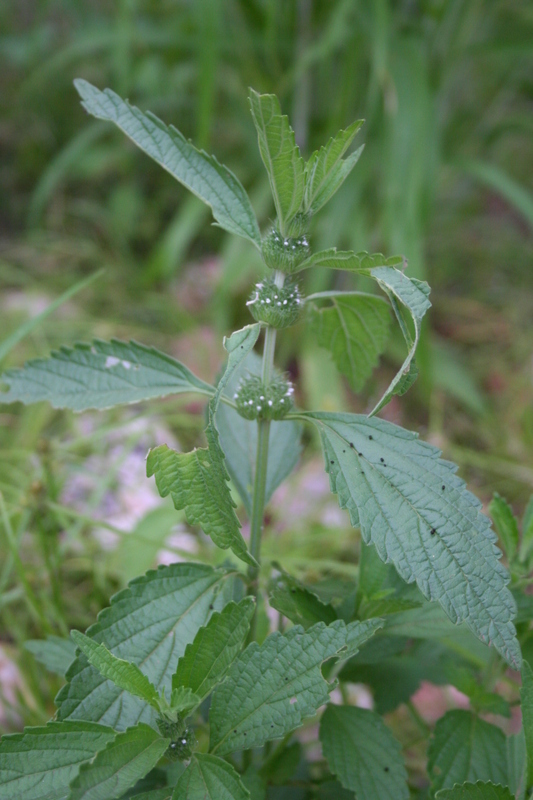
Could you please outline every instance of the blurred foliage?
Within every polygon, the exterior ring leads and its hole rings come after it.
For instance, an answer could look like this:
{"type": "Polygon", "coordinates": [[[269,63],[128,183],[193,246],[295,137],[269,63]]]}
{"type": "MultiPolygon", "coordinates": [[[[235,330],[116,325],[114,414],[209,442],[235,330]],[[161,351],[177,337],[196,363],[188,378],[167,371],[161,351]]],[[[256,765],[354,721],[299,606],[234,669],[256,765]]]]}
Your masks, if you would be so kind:
{"type": "MultiPolygon", "coordinates": [[[[319,217],[312,232],[315,246],[406,254],[411,274],[430,281],[434,308],[418,359],[422,375],[412,394],[387,408],[388,417],[422,431],[458,463],[486,500],[495,489],[521,510],[533,486],[533,390],[532,386],[533,246],[533,11],[526,0],[228,0],[20,0],[0,4],[0,342],[75,283],[104,266],[106,273],[22,339],[4,360],[11,365],[58,345],[96,337],[131,337],[169,350],[210,380],[221,364],[220,335],[248,321],[244,300],[261,266],[253,249],[211,226],[207,209],[109,127],[85,117],[71,82],[76,76],[113,89],[177,127],[235,171],[250,193],[263,227],[274,216],[246,100],[248,86],[278,94],[305,155],[355,118],[367,119],[357,142],[367,144],[355,171],[319,217]]],[[[43,721],[50,715],[51,683],[20,643],[89,624],[111,594],[138,570],[139,550],[128,560],[128,545],[111,555],[94,535],[95,528],[119,537],[124,525],[111,525],[107,507],[125,477],[119,466],[167,431],[186,447],[195,442],[202,428],[201,406],[178,401],[77,419],[43,407],[0,407],[0,627],[7,650],[23,670],[13,696],[3,691],[4,726],[43,721]],[[78,474],[85,480],[82,496],[68,493],[69,481],[78,474]],[[141,416],[157,422],[139,426],[141,416]]],[[[400,357],[399,342],[391,341],[386,360],[362,397],[355,397],[301,327],[298,334],[280,338],[280,362],[294,375],[305,405],[366,410],[400,357]]],[[[265,550],[312,571],[324,548],[343,559],[348,577],[357,572],[353,535],[338,522],[324,523],[312,502],[282,538],[273,512],[274,537],[265,550]]],[[[130,525],[151,560],[172,529],[166,510],[155,512],[149,503],[130,525]]],[[[358,278],[324,272],[305,279],[307,292],[350,286],[358,278]]],[[[170,549],[178,556],[186,538],[170,549]]]]}

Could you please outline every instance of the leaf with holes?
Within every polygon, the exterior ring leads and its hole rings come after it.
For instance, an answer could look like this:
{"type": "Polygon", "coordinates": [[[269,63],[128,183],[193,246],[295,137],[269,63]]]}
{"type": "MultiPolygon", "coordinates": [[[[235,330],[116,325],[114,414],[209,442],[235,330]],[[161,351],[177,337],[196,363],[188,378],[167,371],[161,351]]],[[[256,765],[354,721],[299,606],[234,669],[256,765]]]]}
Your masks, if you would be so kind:
{"type": "Polygon", "coordinates": [[[275,95],[258,93],[250,88],[249,99],[253,120],[257,131],[260,153],[267,172],[281,231],[285,235],[287,231],[287,225],[301,209],[304,193],[304,175],[305,163],[295,142],[294,132],[290,126],[287,116],[282,115],[278,99],[275,95]]]}
{"type": "Polygon", "coordinates": [[[229,355],[227,368],[219,383],[215,394],[209,405],[208,425],[205,431],[208,447],[196,449],[189,453],[179,453],[162,444],[149,452],[147,460],[147,477],[154,475],[159,493],[164,497],[170,494],[176,510],[184,510],[189,523],[200,527],[222,549],[230,548],[240,559],[253,566],[256,562],[248,551],[240,530],[240,522],[235,512],[235,506],[227,483],[229,479],[215,421],[215,416],[222,393],[228,381],[244,359],[251,351],[259,335],[260,325],[254,324],[234,333],[224,342],[229,355]]]}
{"type": "Polygon", "coordinates": [[[211,730],[210,751],[223,755],[239,749],[257,748],[269,740],[279,738],[301,725],[305,719],[315,714],[319,707],[329,699],[329,692],[334,687],[323,679],[320,667],[324,661],[339,654],[344,659],[356,653],[360,645],[372,636],[383,624],[381,620],[346,623],[339,620],[328,626],[320,622],[306,632],[299,626],[292,627],[286,634],[272,633],[260,646],[253,641],[230,669],[227,680],[214,691],[209,718],[211,730]]]}
{"type": "Polygon", "coordinates": [[[209,694],[215,686],[224,679],[232,663],[241,651],[248,633],[252,617],[255,611],[255,604],[252,598],[246,597],[238,604],[230,603],[219,613],[214,613],[206,626],[199,629],[193,642],[187,646],[184,654],[180,659],[172,679],[172,690],[182,687],[190,688],[199,698],[203,698],[209,694]]]}
{"type": "Polygon", "coordinates": [[[28,361],[22,368],[8,370],[0,376],[0,384],[5,383],[9,387],[7,392],[0,391],[0,403],[22,402],[26,404],[47,401],[55,408],[66,408],[79,412],[90,408],[101,409],[176,394],[194,392],[209,396],[214,394],[214,388],[199,379],[180,362],[152,348],[133,342],[122,342],[115,340],[107,342],[97,340],[90,344],[76,344],[73,348],[63,347],[46,358],[28,361]]]}
{"type": "Polygon", "coordinates": [[[305,180],[304,209],[306,213],[313,214],[320,210],[337,191],[353,169],[363,150],[364,144],[345,159],[343,157],[365,120],[357,120],[345,130],[341,130],[323,146],[312,154],[305,166],[305,180]]]}
{"type": "Polygon", "coordinates": [[[507,785],[507,757],[505,736],[501,729],[482,720],[469,711],[455,710],[447,713],[438,720],[428,751],[428,772],[432,782],[432,796],[441,789],[454,787],[456,783],[473,782],[487,780],[497,784],[507,785]]]}
{"type": "Polygon", "coordinates": [[[348,509],[352,525],[360,528],[365,543],[374,545],[381,560],[393,563],[400,576],[408,583],[415,581],[426,598],[438,601],[453,623],[465,622],[475,635],[488,645],[492,645],[515,668],[520,668],[521,654],[512,620],[515,613],[514,599],[507,587],[509,576],[499,560],[501,554],[495,544],[496,537],[490,528],[490,521],[481,511],[481,504],[456,475],[456,466],[439,458],[441,454],[438,449],[418,439],[417,435],[381,419],[370,419],[362,415],[310,412],[298,415],[313,422],[320,432],[331,490],[338,495],[340,507],[348,509]]]}
{"type": "Polygon", "coordinates": [[[26,728],[23,733],[2,736],[0,743],[0,800],[13,800],[18,797],[27,800],[40,800],[51,798],[55,800],[64,800],[69,792],[69,784],[77,775],[81,765],[92,758],[114,738],[115,733],[111,728],[89,722],[77,721],[73,722],[50,722],[44,727],[26,728]]]}
{"type": "Polygon", "coordinates": [[[243,784],[239,775],[231,765],[222,759],[208,754],[196,753],[193,758],[191,763],[179,780],[172,796],[172,800],[250,800],[250,794],[243,784]]]}
{"type": "MultiPolygon", "coordinates": [[[[208,622],[212,612],[221,610],[229,599],[233,588],[232,573],[197,564],[180,563],[159,568],[131,582],[128,587],[112,598],[110,607],[101,612],[97,623],[87,630],[87,635],[97,643],[103,642],[114,655],[137,665],[159,692],[166,689],[166,697],[170,695],[171,681],[179,659],[200,628],[208,622]]],[[[105,678],[81,655],[73,663],[67,673],[67,683],[60,691],[57,698],[59,719],[85,719],[108,724],[118,730],[124,730],[140,721],[153,723],[157,716],[155,710],[105,678]]]]}
{"type": "Polygon", "coordinates": [[[96,756],[91,762],[82,765],[77,776],[72,782],[68,800],[114,800],[120,797],[156,766],[168,747],[170,739],[163,738],[150,726],[141,723],[118,734],[96,756]]]}
{"type": "Polygon", "coordinates": [[[320,724],[320,738],[324,755],[333,774],[337,776],[344,787],[355,792],[358,800],[407,800],[410,796],[407,784],[407,775],[401,753],[401,746],[378,714],[363,708],[329,705],[322,717],[320,724]]]}
{"type": "Polygon", "coordinates": [[[377,267],[370,270],[370,274],[389,298],[408,348],[408,353],[400,369],[391,382],[387,390],[381,399],[371,412],[370,416],[374,415],[389,402],[394,394],[404,394],[413,384],[417,375],[414,357],[420,336],[422,320],[431,305],[429,298],[430,289],[427,283],[414,278],[410,278],[399,270],[391,267],[377,267]],[[414,331],[414,338],[403,317],[401,306],[405,308],[412,320],[414,331]]]}
{"type": "Polygon", "coordinates": [[[109,89],[101,91],[84,80],[78,79],[74,83],[86,111],[98,119],[112,122],[132,140],[135,144],[201,200],[211,207],[215,219],[220,226],[229,232],[247,239],[260,247],[260,234],[256,217],[247,194],[236,176],[226,167],[220,164],[217,159],[196,148],[173,126],[167,126],[150,112],[144,113],[120,98],[117,94],[109,89]]]}
{"type": "Polygon", "coordinates": [[[379,358],[385,347],[390,327],[390,315],[389,304],[380,297],[362,293],[340,293],[330,295],[331,305],[323,309],[311,304],[311,327],[317,337],[319,345],[329,350],[339,371],[346,376],[353,390],[357,392],[361,390],[377,364],[379,358]]]}

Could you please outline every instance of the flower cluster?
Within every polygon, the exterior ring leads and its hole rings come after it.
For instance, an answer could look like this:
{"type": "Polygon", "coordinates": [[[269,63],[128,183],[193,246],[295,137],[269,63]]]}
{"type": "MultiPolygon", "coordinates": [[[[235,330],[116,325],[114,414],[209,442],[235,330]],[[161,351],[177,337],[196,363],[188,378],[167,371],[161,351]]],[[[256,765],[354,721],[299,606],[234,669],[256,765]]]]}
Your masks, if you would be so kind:
{"type": "Polygon", "coordinates": [[[264,237],[262,243],[262,255],[267,266],[273,269],[289,274],[297,271],[300,265],[310,254],[310,247],[308,239],[305,234],[295,237],[283,237],[277,228],[272,228],[264,237]]]}
{"type": "Polygon", "coordinates": [[[268,279],[256,284],[247,305],[254,319],[278,329],[293,325],[299,319],[302,303],[302,299],[297,285],[288,281],[282,288],[278,287],[273,279],[268,279]]]}
{"type": "Polygon", "coordinates": [[[162,716],[158,717],[157,724],[160,732],[162,736],[171,740],[165,754],[171,761],[185,761],[191,758],[193,750],[197,743],[193,730],[187,727],[181,715],[178,715],[177,720],[173,721],[166,717],[162,716]]]}
{"type": "Polygon", "coordinates": [[[241,381],[234,396],[238,412],[245,418],[249,420],[280,420],[293,408],[293,396],[294,390],[291,382],[281,377],[274,378],[272,382],[267,385],[264,384],[259,376],[249,376],[241,381]]]}

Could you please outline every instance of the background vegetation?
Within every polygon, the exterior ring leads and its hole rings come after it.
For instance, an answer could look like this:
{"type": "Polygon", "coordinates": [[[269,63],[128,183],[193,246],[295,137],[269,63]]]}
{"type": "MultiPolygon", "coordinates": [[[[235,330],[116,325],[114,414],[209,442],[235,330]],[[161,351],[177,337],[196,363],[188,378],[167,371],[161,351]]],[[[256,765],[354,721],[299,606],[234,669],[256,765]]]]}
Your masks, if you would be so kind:
{"type": "MultiPolygon", "coordinates": [[[[71,83],[75,76],[112,89],[173,124],[233,169],[250,192],[263,226],[274,216],[246,101],[248,86],[277,93],[294,126],[304,155],[356,118],[367,119],[358,141],[367,144],[354,173],[320,215],[312,234],[316,246],[406,254],[411,274],[429,280],[434,305],[419,356],[421,376],[414,390],[382,412],[389,418],[418,430],[455,460],[484,502],[497,490],[521,512],[533,487],[533,191],[533,12],[527,0],[371,0],[151,0],[21,0],[0,5],[0,355],[6,367],[65,343],[94,338],[132,338],[167,349],[209,380],[222,364],[221,335],[248,321],[244,300],[260,267],[252,250],[209,224],[208,210],[109,127],[85,116],[71,83]],[[74,284],[103,267],[106,271],[10,348],[1,343],[74,284]]],[[[102,414],[74,416],[42,407],[0,406],[0,726],[9,731],[48,720],[59,681],[44,672],[22,642],[87,626],[117,587],[155,563],[192,553],[209,557],[208,543],[191,533],[144,477],[147,447],[165,441],[188,447],[198,439],[204,423],[202,406],[175,399],[102,414]]],[[[320,457],[310,441],[300,470],[276,496],[264,555],[280,555],[304,575],[315,574],[327,551],[332,579],[357,573],[357,539],[328,491],[320,457]]],[[[309,407],[367,410],[398,361],[399,342],[391,341],[387,358],[363,396],[354,396],[303,330],[281,340],[280,363],[296,378],[300,399],[309,407]]],[[[330,273],[306,278],[306,292],[329,288],[330,273]]],[[[345,287],[356,278],[344,275],[335,279],[345,287]]],[[[444,706],[460,701],[445,693],[444,706]]],[[[414,748],[412,770],[421,756],[414,748]]]]}

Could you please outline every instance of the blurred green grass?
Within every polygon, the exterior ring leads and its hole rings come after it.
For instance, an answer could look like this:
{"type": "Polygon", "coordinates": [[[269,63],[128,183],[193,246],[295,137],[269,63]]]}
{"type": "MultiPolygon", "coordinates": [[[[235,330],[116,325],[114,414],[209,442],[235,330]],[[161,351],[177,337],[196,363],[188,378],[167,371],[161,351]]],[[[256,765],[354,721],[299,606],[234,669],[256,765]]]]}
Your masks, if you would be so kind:
{"type": "MultiPolygon", "coordinates": [[[[274,216],[246,99],[248,86],[278,94],[305,155],[355,118],[367,119],[358,141],[367,144],[354,173],[317,219],[311,234],[315,245],[406,254],[411,274],[430,281],[434,306],[420,355],[421,377],[413,392],[387,408],[388,417],[421,431],[459,464],[484,500],[496,489],[521,509],[533,485],[533,389],[532,385],[533,249],[533,14],[528,0],[373,0],[227,0],[156,2],[152,0],[23,0],[0,5],[0,342],[77,281],[103,267],[106,274],[37,327],[7,355],[9,366],[63,344],[95,337],[132,337],[168,350],[210,380],[222,361],[220,335],[248,321],[243,300],[260,267],[252,249],[211,226],[207,210],[111,128],[90,120],[81,108],[71,80],[82,76],[102,88],[108,86],[176,126],[234,170],[249,191],[263,227],[274,216]]],[[[0,627],[5,646],[22,669],[22,681],[0,722],[9,728],[46,719],[52,711],[50,683],[21,648],[23,640],[87,625],[127,576],[95,541],[91,519],[120,486],[120,465],[111,458],[104,483],[94,482],[76,508],[65,509],[62,496],[72,473],[82,472],[88,458],[108,460],[113,427],[119,427],[131,451],[145,445],[146,428],[130,429],[132,410],[112,412],[89,424],[44,407],[26,408],[0,407],[1,572],[0,627]]],[[[364,410],[399,356],[394,340],[384,363],[362,397],[354,398],[300,325],[293,337],[281,337],[279,359],[298,380],[301,404],[364,410]]],[[[195,442],[202,428],[202,407],[165,402],[144,405],[133,417],[151,414],[159,427],[185,446],[195,442]]],[[[353,278],[319,272],[305,278],[308,291],[349,286],[353,278]]],[[[169,531],[162,525],[158,545],[169,531]]]]}

